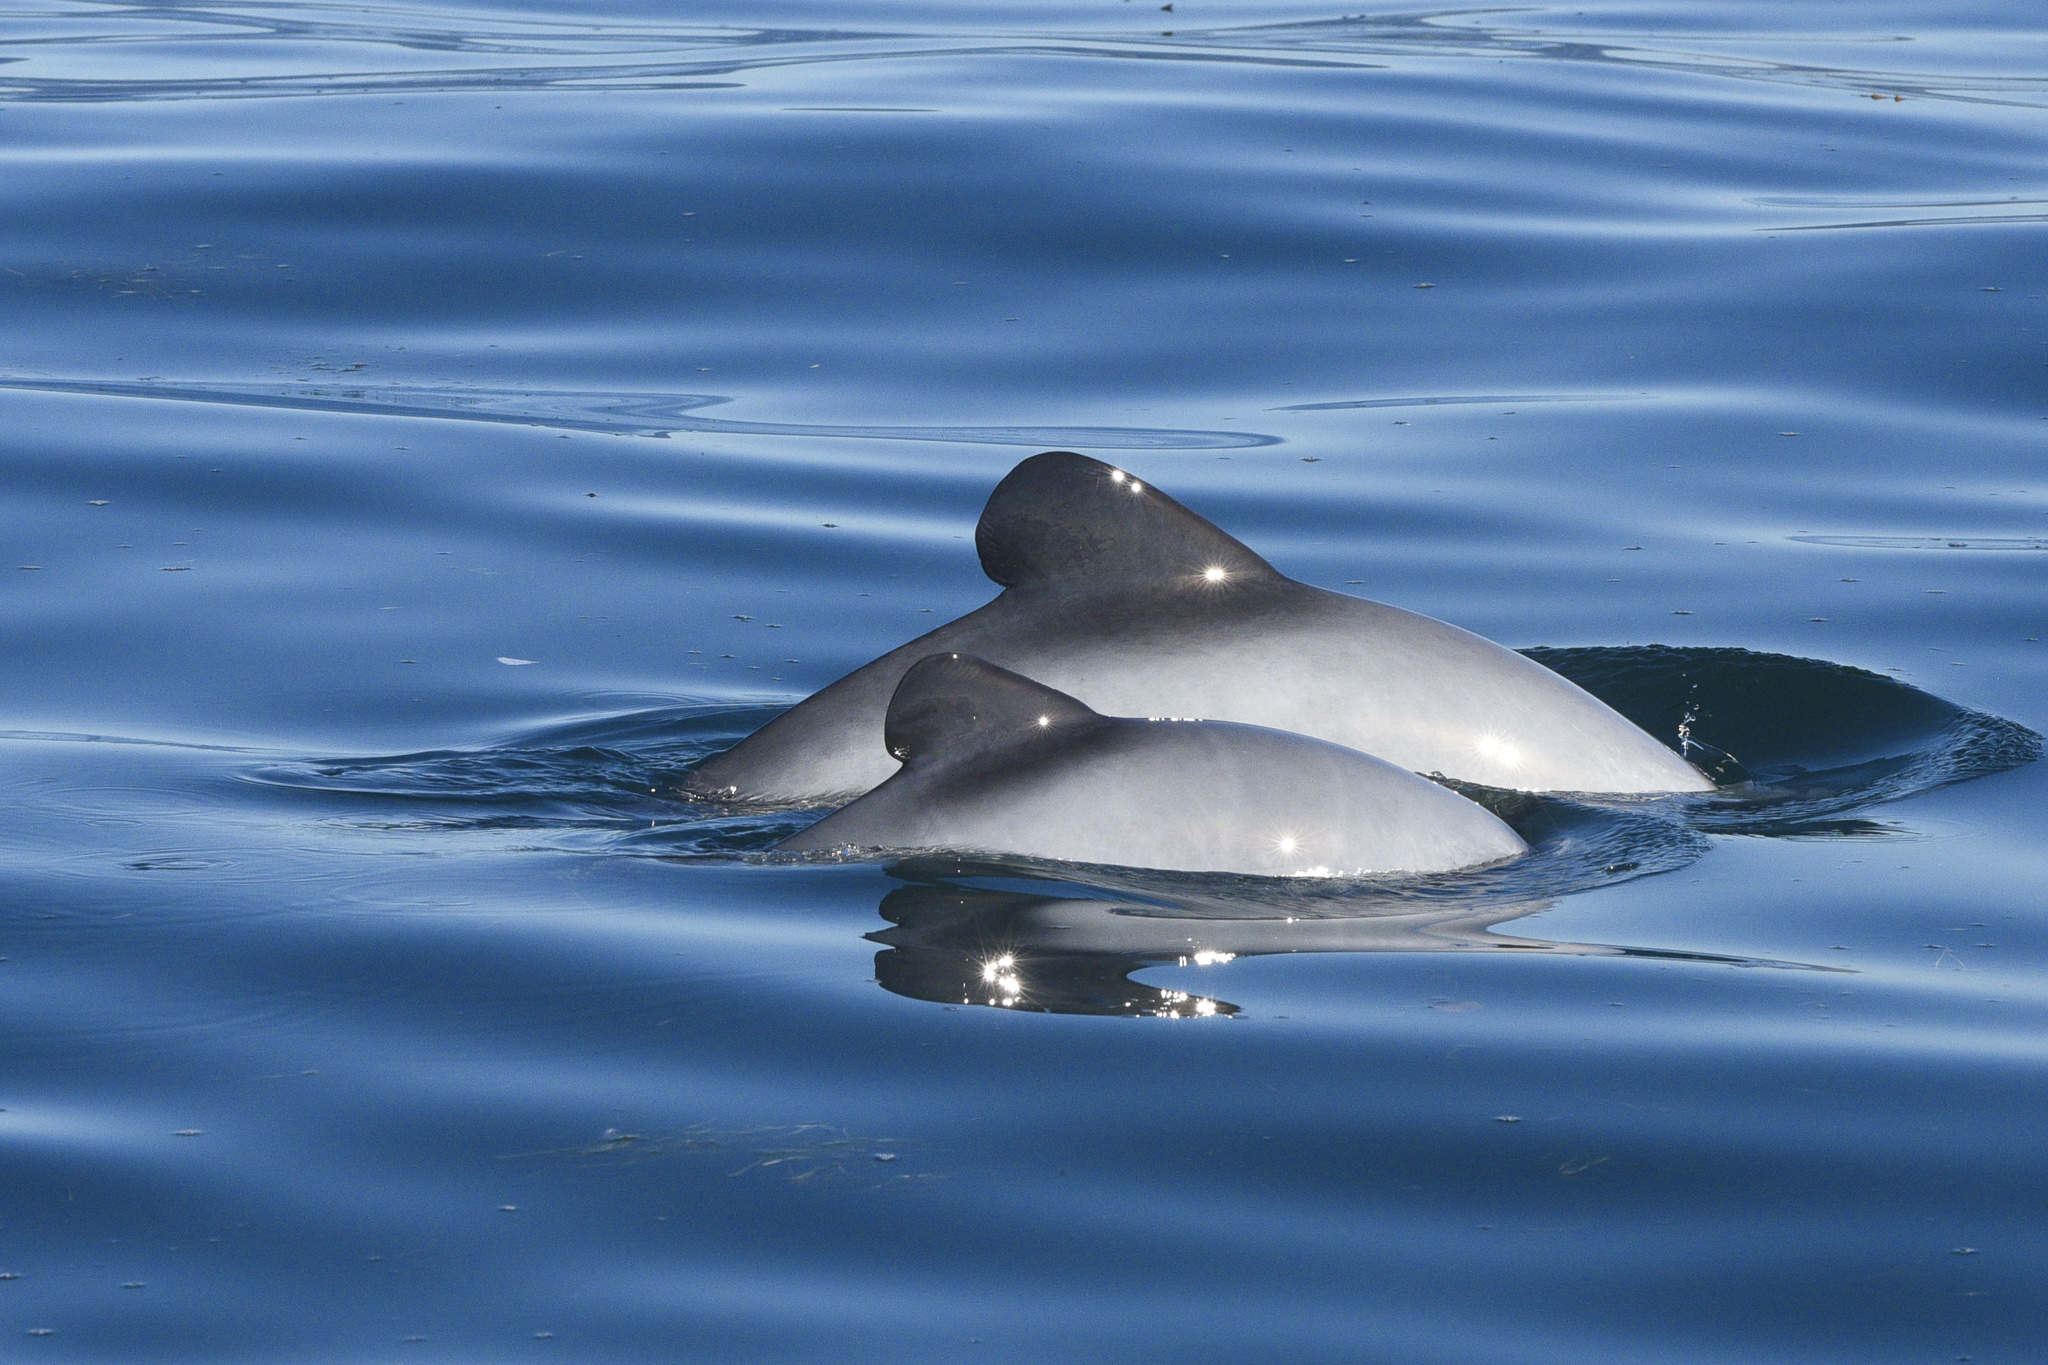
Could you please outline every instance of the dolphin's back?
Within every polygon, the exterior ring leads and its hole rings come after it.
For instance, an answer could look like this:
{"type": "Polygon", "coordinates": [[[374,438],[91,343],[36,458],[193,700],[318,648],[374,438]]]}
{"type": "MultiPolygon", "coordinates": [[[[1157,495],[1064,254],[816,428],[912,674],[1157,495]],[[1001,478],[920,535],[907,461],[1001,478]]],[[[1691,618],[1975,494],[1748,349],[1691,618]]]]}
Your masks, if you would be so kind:
{"type": "Polygon", "coordinates": [[[1710,784],[1690,765],[1600,701],[1552,671],[1481,637],[1429,617],[1288,580],[1246,547],[1174,500],[1111,466],[1078,455],[1054,451],[1025,461],[995,489],[976,532],[984,570],[1006,589],[995,601],[850,673],[698,769],[688,786],[702,795],[788,804],[840,801],[872,788],[895,771],[881,737],[890,695],[914,662],[938,652],[967,652],[1048,684],[1109,715],[1203,717],[1286,730],[1371,753],[1403,768],[1507,788],[1599,792],[1705,790],[1710,784]]]}

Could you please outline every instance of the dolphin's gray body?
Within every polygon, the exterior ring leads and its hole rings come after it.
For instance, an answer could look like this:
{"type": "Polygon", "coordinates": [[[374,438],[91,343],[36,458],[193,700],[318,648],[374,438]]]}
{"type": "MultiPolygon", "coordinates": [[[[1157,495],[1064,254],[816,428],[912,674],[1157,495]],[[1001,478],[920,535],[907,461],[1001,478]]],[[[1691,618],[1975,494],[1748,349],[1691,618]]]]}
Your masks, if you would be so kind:
{"type": "Polygon", "coordinates": [[[1273,876],[1445,871],[1499,861],[1528,851],[1520,837],[1484,808],[1445,788],[1366,754],[1295,734],[1231,723],[1103,716],[1063,693],[975,658],[951,653],[926,658],[907,671],[887,710],[885,744],[902,768],[874,790],[777,846],[790,852],[837,849],[963,850],[1132,867],[1273,876]]]}
{"type": "Polygon", "coordinates": [[[971,653],[1067,692],[1103,713],[1197,717],[1259,725],[1319,738],[1378,756],[1401,767],[1509,789],[1601,792],[1696,791],[1712,786],[1697,770],[1599,700],[1534,661],[1461,629],[1411,612],[1293,582],[1217,527],[1121,470],[1075,453],[1049,452],[1024,460],[994,491],[976,530],[983,570],[1005,589],[995,600],[841,678],[695,771],[685,790],[704,797],[788,805],[837,802],[873,788],[893,771],[881,741],[884,713],[898,681],[915,661],[940,651],[971,653]]]}

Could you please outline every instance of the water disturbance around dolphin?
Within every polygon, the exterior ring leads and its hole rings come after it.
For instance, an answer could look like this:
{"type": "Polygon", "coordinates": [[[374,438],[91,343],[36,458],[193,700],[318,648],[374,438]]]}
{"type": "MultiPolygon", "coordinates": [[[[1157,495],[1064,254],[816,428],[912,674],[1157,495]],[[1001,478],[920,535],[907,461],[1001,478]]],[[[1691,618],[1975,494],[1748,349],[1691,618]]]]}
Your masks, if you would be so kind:
{"type": "MultiPolygon", "coordinates": [[[[1214,966],[1267,952],[1429,952],[1637,956],[1733,966],[1832,966],[1768,961],[1676,945],[1650,949],[1612,942],[1565,942],[1506,927],[1583,893],[1690,867],[1720,834],[1883,848],[1907,837],[1881,814],[1886,803],[2035,761],[2042,741],[2024,726],[1947,702],[1895,679],[1829,662],[1743,650],[1645,646],[1535,649],[1532,653],[1718,775],[1712,793],[1588,800],[1475,787],[1460,789],[1512,829],[1529,851],[1476,869],[1360,880],[1193,874],[1002,855],[919,855],[887,865],[897,888],[882,899],[876,975],[882,987],[919,999],[1065,1013],[1193,1015],[1236,1011],[1226,1000],[1129,979],[1150,965],[1197,959],[1214,966]]],[[[677,864],[786,859],[775,847],[824,841],[814,813],[692,804],[679,791],[695,764],[779,713],[771,707],[674,706],[583,718],[477,747],[358,759],[237,755],[243,780],[290,794],[337,827],[427,853],[452,840],[484,840],[510,850],[603,853],[677,864]]]]}
{"type": "Polygon", "coordinates": [[[1073,862],[1257,875],[1334,877],[1450,871],[1516,857],[1528,848],[1506,824],[1465,798],[1379,759],[1299,735],[1227,722],[1102,716],[1067,695],[970,656],[930,655],[907,670],[886,711],[886,745],[903,769],[858,800],[777,846],[779,850],[946,849],[1018,854],[1073,862]]]}
{"type": "MultiPolygon", "coordinates": [[[[1298,877],[1285,882],[1284,915],[1308,917],[1415,906],[1475,913],[1541,904],[1620,881],[1680,869],[1701,856],[1711,835],[1884,841],[1898,836],[1878,815],[1884,804],[2034,762],[2041,754],[2042,737],[2014,722],[1954,704],[1895,679],[1830,662],[1747,650],[1640,646],[1548,648],[1529,651],[1674,747],[1682,746],[1721,780],[1711,792],[1651,796],[1565,797],[1456,784],[1515,831],[1531,852],[1498,865],[1434,876],[1329,885],[1298,877]]],[[[453,837],[484,838],[527,850],[596,851],[666,860],[751,860],[814,824],[818,810],[734,806],[691,796],[689,785],[700,764],[787,709],[697,704],[594,715],[503,737],[486,745],[383,756],[315,757],[235,752],[240,780],[293,794],[344,827],[379,832],[425,850],[453,837]]],[[[1273,905],[1276,883],[1094,867],[1082,879],[1099,894],[1163,898],[1179,905],[1273,905]]],[[[1077,870],[1027,856],[979,865],[1031,880],[1072,880],[1077,870]]]]}
{"type": "Polygon", "coordinates": [[[1330,741],[1403,767],[1504,788],[1617,792],[1700,791],[1712,785],[1699,772],[1591,695],[1522,656],[1453,626],[1404,610],[1296,583],[1211,523],[1123,470],[1072,452],[1045,452],[1018,464],[993,492],[975,531],[983,572],[1005,590],[995,601],[845,676],[697,771],[688,786],[706,798],[813,805],[866,792],[891,774],[881,734],[889,697],[909,666],[931,654],[958,650],[1017,671],[1107,714],[1176,716],[1259,725],[1330,741]]]}

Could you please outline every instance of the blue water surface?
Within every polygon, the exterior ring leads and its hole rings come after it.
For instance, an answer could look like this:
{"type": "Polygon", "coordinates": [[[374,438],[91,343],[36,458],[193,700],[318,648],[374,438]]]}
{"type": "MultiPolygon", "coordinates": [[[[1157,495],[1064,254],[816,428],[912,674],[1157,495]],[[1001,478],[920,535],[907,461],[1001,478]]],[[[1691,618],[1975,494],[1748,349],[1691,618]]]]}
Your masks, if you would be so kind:
{"type": "Polygon", "coordinates": [[[2048,765],[2031,762],[2048,722],[2048,40],[2031,6],[2003,3],[1633,3],[1355,12],[1239,0],[184,4],[22,0],[0,44],[0,1343],[7,1359],[56,1362],[1297,1361],[1419,1365],[2037,1362],[2048,1357],[2048,765]],[[1724,790],[1686,803],[1488,799],[1537,845],[1518,871],[1417,885],[1283,884],[971,861],[783,862],[758,853],[814,815],[698,808],[673,793],[687,767],[846,671],[992,596],[971,545],[981,500],[1017,459],[1056,446],[1115,461],[1218,522],[1295,578],[1436,615],[1553,662],[1713,769],[1724,790]]]}

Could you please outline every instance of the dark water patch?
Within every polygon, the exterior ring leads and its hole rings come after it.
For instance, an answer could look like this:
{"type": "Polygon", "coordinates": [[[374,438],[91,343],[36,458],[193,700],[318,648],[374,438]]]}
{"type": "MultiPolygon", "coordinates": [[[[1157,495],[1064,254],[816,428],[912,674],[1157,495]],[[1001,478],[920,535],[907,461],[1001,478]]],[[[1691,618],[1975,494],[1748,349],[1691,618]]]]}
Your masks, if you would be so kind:
{"type": "Polygon", "coordinates": [[[1880,834],[1883,827],[1832,819],[1844,812],[2024,765],[2041,757],[2042,737],[2015,722],[1955,705],[1893,678],[1839,663],[1733,648],[1646,647],[1534,648],[1523,652],[1582,686],[1705,771],[1720,787],[1713,794],[1665,799],[1667,807],[1709,832],[1781,835],[1880,834]]]}
{"type": "Polygon", "coordinates": [[[393,385],[377,386],[218,384],[194,386],[139,382],[15,379],[0,380],[0,388],[308,411],[492,423],[654,437],[680,432],[940,442],[1028,447],[1073,446],[1099,449],[1159,450],[1255,448],[1279,443],[1282,438],[1254,433],[1066,426],[978,427],[845,425],[745,422],[692,416],[694,410],[733,400],[719,395],[671,395],[393,385]]]}

